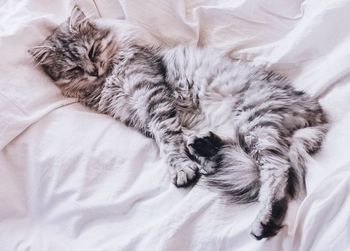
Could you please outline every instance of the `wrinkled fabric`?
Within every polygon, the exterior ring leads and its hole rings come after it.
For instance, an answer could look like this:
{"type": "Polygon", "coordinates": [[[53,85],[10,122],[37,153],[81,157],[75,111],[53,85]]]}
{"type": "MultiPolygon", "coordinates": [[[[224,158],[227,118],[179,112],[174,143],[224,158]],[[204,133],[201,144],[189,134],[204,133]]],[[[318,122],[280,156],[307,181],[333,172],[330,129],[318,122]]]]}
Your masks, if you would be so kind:
{"type": "Polygon", "coordinates": [[[347,20],[350,12],[350,2],[345,0],[270,1],[184,0],[173,1],[113,0],[80,1],[6,0],[0,4],[0,245],[0,251],[27,250],[41,251],[96,250],[208,251],[225,250],[347,250],[350,245],[350,164],[349,146],[350,138],[350,24],[347,20]],[[318,97],[329,115],[331,127],[321,151],[309,159],[307,181],[308,195],[303,199],[291,203],[284,227],[277,236],[269,240],[257,241],[249,235],[250,226],[260,206],[256,203],[245,205],[224,205],[217,194],[206,189],[201,182],[191,188],[179,189],[171,185],[166,165],[153,141],[107,116],[95,113],[77,103],[74,99],[64,98],[48,77],[33,66],[27,50],[50,34],[56,25],[64,21],[75,3],[92,16],[124,21],[143,28],[153,35],[155,41],[171,46],[183,42],[214,47],[225,52],[232,57],[270,68],[289,77],[294,86],[318,97]]]}

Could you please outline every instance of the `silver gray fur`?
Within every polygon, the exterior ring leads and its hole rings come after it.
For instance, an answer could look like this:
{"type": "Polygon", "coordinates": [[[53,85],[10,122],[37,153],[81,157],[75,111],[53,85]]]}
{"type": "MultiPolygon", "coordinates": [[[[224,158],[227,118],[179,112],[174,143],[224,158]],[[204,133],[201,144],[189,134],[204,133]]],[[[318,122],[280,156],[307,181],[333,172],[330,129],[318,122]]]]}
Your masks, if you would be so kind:
{"type": "Polygon", "coordinates": [[[327,119],[318,102],[303,92],[294,90],[285,79],[277,74],[233,60],[207,48],[199,48],[183,45],[170,48],[149,47],[136,44],[128,40],[118,40],[118,35],[111,30],[98,25],[95,21],[87,19],[79,8],[74,8],[71,17],[61,25],[39,46],[34,47],[31,52],[35,60],[52,79],[64,95],[77,98],[83,104],[99,112],[107,114],[153,138],[166,158],[169,165],[173,183],[178,186],[185,186],[196,180],[199,169],[203,173],[207,184],[220,192],[232,202],[246,203],[258,200],[261,204],[261,208],[252,227],[252,234],[258,239],[274,236],[281,227],[288,207],[288,201],[305,192],[306,158],[318,150],[327,131],[327,119]]]}

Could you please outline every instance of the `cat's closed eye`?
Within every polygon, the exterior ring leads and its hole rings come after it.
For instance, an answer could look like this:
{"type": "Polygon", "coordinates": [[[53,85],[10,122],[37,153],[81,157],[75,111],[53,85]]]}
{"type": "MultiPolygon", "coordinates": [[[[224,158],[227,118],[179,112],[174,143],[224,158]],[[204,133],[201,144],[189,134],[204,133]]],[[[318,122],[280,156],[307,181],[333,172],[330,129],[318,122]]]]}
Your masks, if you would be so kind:
{"type": "Polygon", "coordinates": [[[92,46],[88,53],[88,58],[89,56],[90,61],[94,61],[95,57],[95,47],[93,44],[92,46]]]}
{"type": "Polygon", "coordinates": [[[74,67],[70,69],[67,71],[66,70],[66,75],[68,76],[72,76],[73,74],[73,76],[82,74],[84,71],[81,67],[77,66],[75,67],[74,67]]]}

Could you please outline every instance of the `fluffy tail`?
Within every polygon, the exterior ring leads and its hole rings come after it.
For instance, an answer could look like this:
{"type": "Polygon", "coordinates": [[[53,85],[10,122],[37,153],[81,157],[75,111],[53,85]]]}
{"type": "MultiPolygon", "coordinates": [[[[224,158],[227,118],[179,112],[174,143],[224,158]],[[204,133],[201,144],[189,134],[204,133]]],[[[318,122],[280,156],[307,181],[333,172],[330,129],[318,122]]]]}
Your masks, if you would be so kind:
{"type": "Polygon", "coordinates": [[[292,137],[289,153],[289,158],[292,169],[291,167],[289,174],[289,178],[288,191],[292,198],[297,197],[306,193],[305,174],[306,176],[306,165],[307,159],[310,154],[317,152],[320,148],[323,140],[328,130],[328,124],[324,124],[312,127],[308,127],[297,130],[292,137]]]}
{"type": "MultiPolygon", "coordinates": [[[[223,144],[221,150],[217,153],[215,161],[218,165],[216,172],[210,175],[206,176],[205,180],[207,184],[223,193],[224,197],[235,203],[249,203],[257,200],[261,185],[259,168],[255,160],[246,153],[243,149],[245,143],[242,138],[238,144],[232,142],[223,144]]],[[[293,134],[288,155],[291,167],[289,170],[288,189],[289,195],[293,198],[302,195],[306,193],[305,177],[306,173],[306,163],[309,155],[318,151],[325,136],[328,130],[328,126],[326,123],[321,125],[299,129],[293,134]]]]}
{"type": "Polygon", "coordinates": [[[257,200],[260,188],[259,170],[254,160],[249,155],[245,153],[239,145],[232,143],[225,144],[218,154],[218,168],[216,172],[210,175],[206,176],[205,181],[209,186],[219,190],[224,196],[232,202],[239,203],[249,203],[257,200]]]}

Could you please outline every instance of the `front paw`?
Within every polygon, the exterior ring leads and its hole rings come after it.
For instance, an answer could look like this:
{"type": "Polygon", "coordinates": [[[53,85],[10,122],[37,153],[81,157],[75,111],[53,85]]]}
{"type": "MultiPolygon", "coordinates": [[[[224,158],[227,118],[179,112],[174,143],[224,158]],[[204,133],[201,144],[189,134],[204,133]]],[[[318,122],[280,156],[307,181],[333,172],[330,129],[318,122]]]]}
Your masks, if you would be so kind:
{"type": "Polygon", "coordinates": [[[182,160],[180,163],[180,161],[173,166],[171,171],[171,175],[172,181],[177,187],[184,187],[189,185],[193,183],[196,179],[198,172],[198,168],[197,164],[190,160],[182,160]]]}
{"type": "Polygon", "coordinates": [[[275,236],[283,226],[284,225],[279,225],[274,223],[273,221],[265,223],[264,223],[260,221],[256,220],[253,224],[251,231],[251,235],[252,235],[258,240],[260,240],[264,238],[267,238],[275,236]]]}

